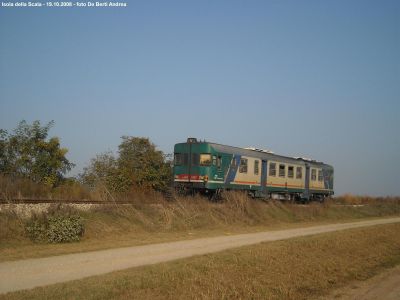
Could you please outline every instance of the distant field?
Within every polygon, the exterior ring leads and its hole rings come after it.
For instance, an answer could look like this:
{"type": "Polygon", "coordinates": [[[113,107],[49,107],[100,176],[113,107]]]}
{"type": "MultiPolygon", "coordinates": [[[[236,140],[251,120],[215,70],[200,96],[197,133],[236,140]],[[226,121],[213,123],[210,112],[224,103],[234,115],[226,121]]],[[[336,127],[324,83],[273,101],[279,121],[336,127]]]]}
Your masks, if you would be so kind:
{"type": "Polygon", "coordinates": [[[266,243],[222,252],[217,254],[205,255],[151,266],[135,268],[80,280],[31,290],[0,295],[0,299],[195,299],[230,299],[234,298],[271,299],[312,299],[329,294],[333,290],[347,285],[354,280],[364,280],[373,276],[386,268],[400,264],[400,224],[390,224],[300,238],[277,242],[266,243]]]}
{"type": "Polygon", "coordinates": [[[94,250],[159,242],[238,233],[262,231],[274,229],[357,220],[369,218],[400,215],[400,200],[396,198],[373,199],[375,198],[349,196],[342,198],[337,198],[324,204],[314,203],[307,205],[299,205],[250,199],[239,193],[231,193],[222,203],[211,203],[207,199],[199,197],[191,198],[180,198],[170,203],[160,198],[148,198],[132,199],[132,204],[120,206],[99,206],[87,211],[77,211],[85,219],[86,231],[81,242],[64,244],[39,244],[31,242],[25,233],[24,226],[25,220],[15,213],[5,212],[0,212],[0,261],[37,257],[94,250]]]}

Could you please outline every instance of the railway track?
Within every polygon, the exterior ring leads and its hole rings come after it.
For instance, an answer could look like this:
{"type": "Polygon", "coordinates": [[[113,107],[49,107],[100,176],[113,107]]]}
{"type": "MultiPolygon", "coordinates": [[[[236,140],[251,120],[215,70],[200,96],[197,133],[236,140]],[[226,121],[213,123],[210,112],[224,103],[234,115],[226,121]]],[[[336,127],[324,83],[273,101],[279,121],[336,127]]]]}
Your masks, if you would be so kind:
{"type": "Polygon", "coordinates": [[[61,199],[6,199],[0,199],[0,204],[95,204],[110,205],[117,204],[130,204],[134,202],[130,201],[120,201],[122,200],[115,201],[111,201],[89,200],[75,200],[67,199],[69,200],[61,199]]]}
{"type": "MultiPolygon", "coordinates": [[[[128,204],[132,204],[134,201],[126,200],[122,200],[108,201],[100,200],[78,199],[80,200],[74,199],[55,199],[33,198],[10,198],[8,199],[0,199],[0,205],[3,204],[47,204],[45,203],[52,204],[98,204],[103,205],[128,204]]],[[[173,201],[175,198],[173,191],[170,189],[166,189],[162,194],[167,201],[173,201]]]]}

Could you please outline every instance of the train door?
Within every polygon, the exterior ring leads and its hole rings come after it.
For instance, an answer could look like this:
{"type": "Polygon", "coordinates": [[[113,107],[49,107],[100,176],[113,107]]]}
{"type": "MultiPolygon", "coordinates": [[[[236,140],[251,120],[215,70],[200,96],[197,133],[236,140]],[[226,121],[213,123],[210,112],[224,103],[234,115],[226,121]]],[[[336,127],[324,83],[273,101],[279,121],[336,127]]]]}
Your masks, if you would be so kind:
{"type": "Polygon", "coordinates": [[[262,160],[261,173],[261,190],[262,194],[266,195],[267,191],[266,183],[267,181],[267,162],[266,160],[262,160]]]}
{"type": "Polygon", "coordinates": [[[219,153],[216,158],[216,170],[217,168],[216,174],[216,178],[213,178],[219,180],[220,180],[224,178],[225,173],[223,169],[222,161],[222,157],[219,153]]]}
{"type": "Polygon", "coordinates": [[[310,197],[309,191],[310,177],[310,165],[306,163],[305,168],[306,166],[305,179],[305,191],[303,195],[303,199],[304,198],[308,200],[310,197]]]}
{"type": "Polygon", "coordinates": [[[195,173],[196,175],[196,169],[192,167],[196,167],[198,164],[199,158],[199,154],[195,152],[192,145],[197,143],[197,139],[193,138],[189,138],[187,139],[188,149],[188,181],[191,182],[191,180],[193,177],[193,175],[191,174],[195,173]]]}

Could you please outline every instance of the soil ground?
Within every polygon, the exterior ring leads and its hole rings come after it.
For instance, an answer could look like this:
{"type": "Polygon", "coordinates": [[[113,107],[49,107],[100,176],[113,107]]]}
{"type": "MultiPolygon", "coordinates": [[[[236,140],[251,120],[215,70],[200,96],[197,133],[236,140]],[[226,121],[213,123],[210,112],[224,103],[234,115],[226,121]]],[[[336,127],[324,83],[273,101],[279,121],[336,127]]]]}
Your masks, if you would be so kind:
{"type": "Polygon", "coordinates": [[[326,300],[330,299],[351,300],[361,299],[366,300],[396,300],[400,299],[400,266],[398,266],[382,273],[365,281],[356,281],[344,288],[336,290],[330,295],[326,297],[320,298],[326,300]]]}
{"type": "Polygon", "coordinates": [[[78,279],[133,267],[147,265],[203,254],[216,252],[232,248],[264,242],[282,240],[291,238],[354,228],[400,222],[400,217],[349,223],[325,225],[274,231],[199,239],[142,246],[130,247],[50,257],[0,263],[0,293],[4,293],[78,279]]]}

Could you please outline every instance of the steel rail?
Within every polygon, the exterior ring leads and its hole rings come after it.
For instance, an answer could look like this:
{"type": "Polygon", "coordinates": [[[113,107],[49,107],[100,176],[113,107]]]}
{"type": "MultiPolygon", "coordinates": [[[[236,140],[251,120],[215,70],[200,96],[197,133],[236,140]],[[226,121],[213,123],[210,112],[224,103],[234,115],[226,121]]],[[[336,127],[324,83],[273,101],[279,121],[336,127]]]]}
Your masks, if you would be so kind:
{"type": "Polygon", "coordinates": [[[113,201],[91,200],[85,200],[63,199],[46,199],[24,198],[16,198],[14,199],[0,199],[0,204],[132,204],[133,202],[134,201],[122,200],[113,201]]]}

